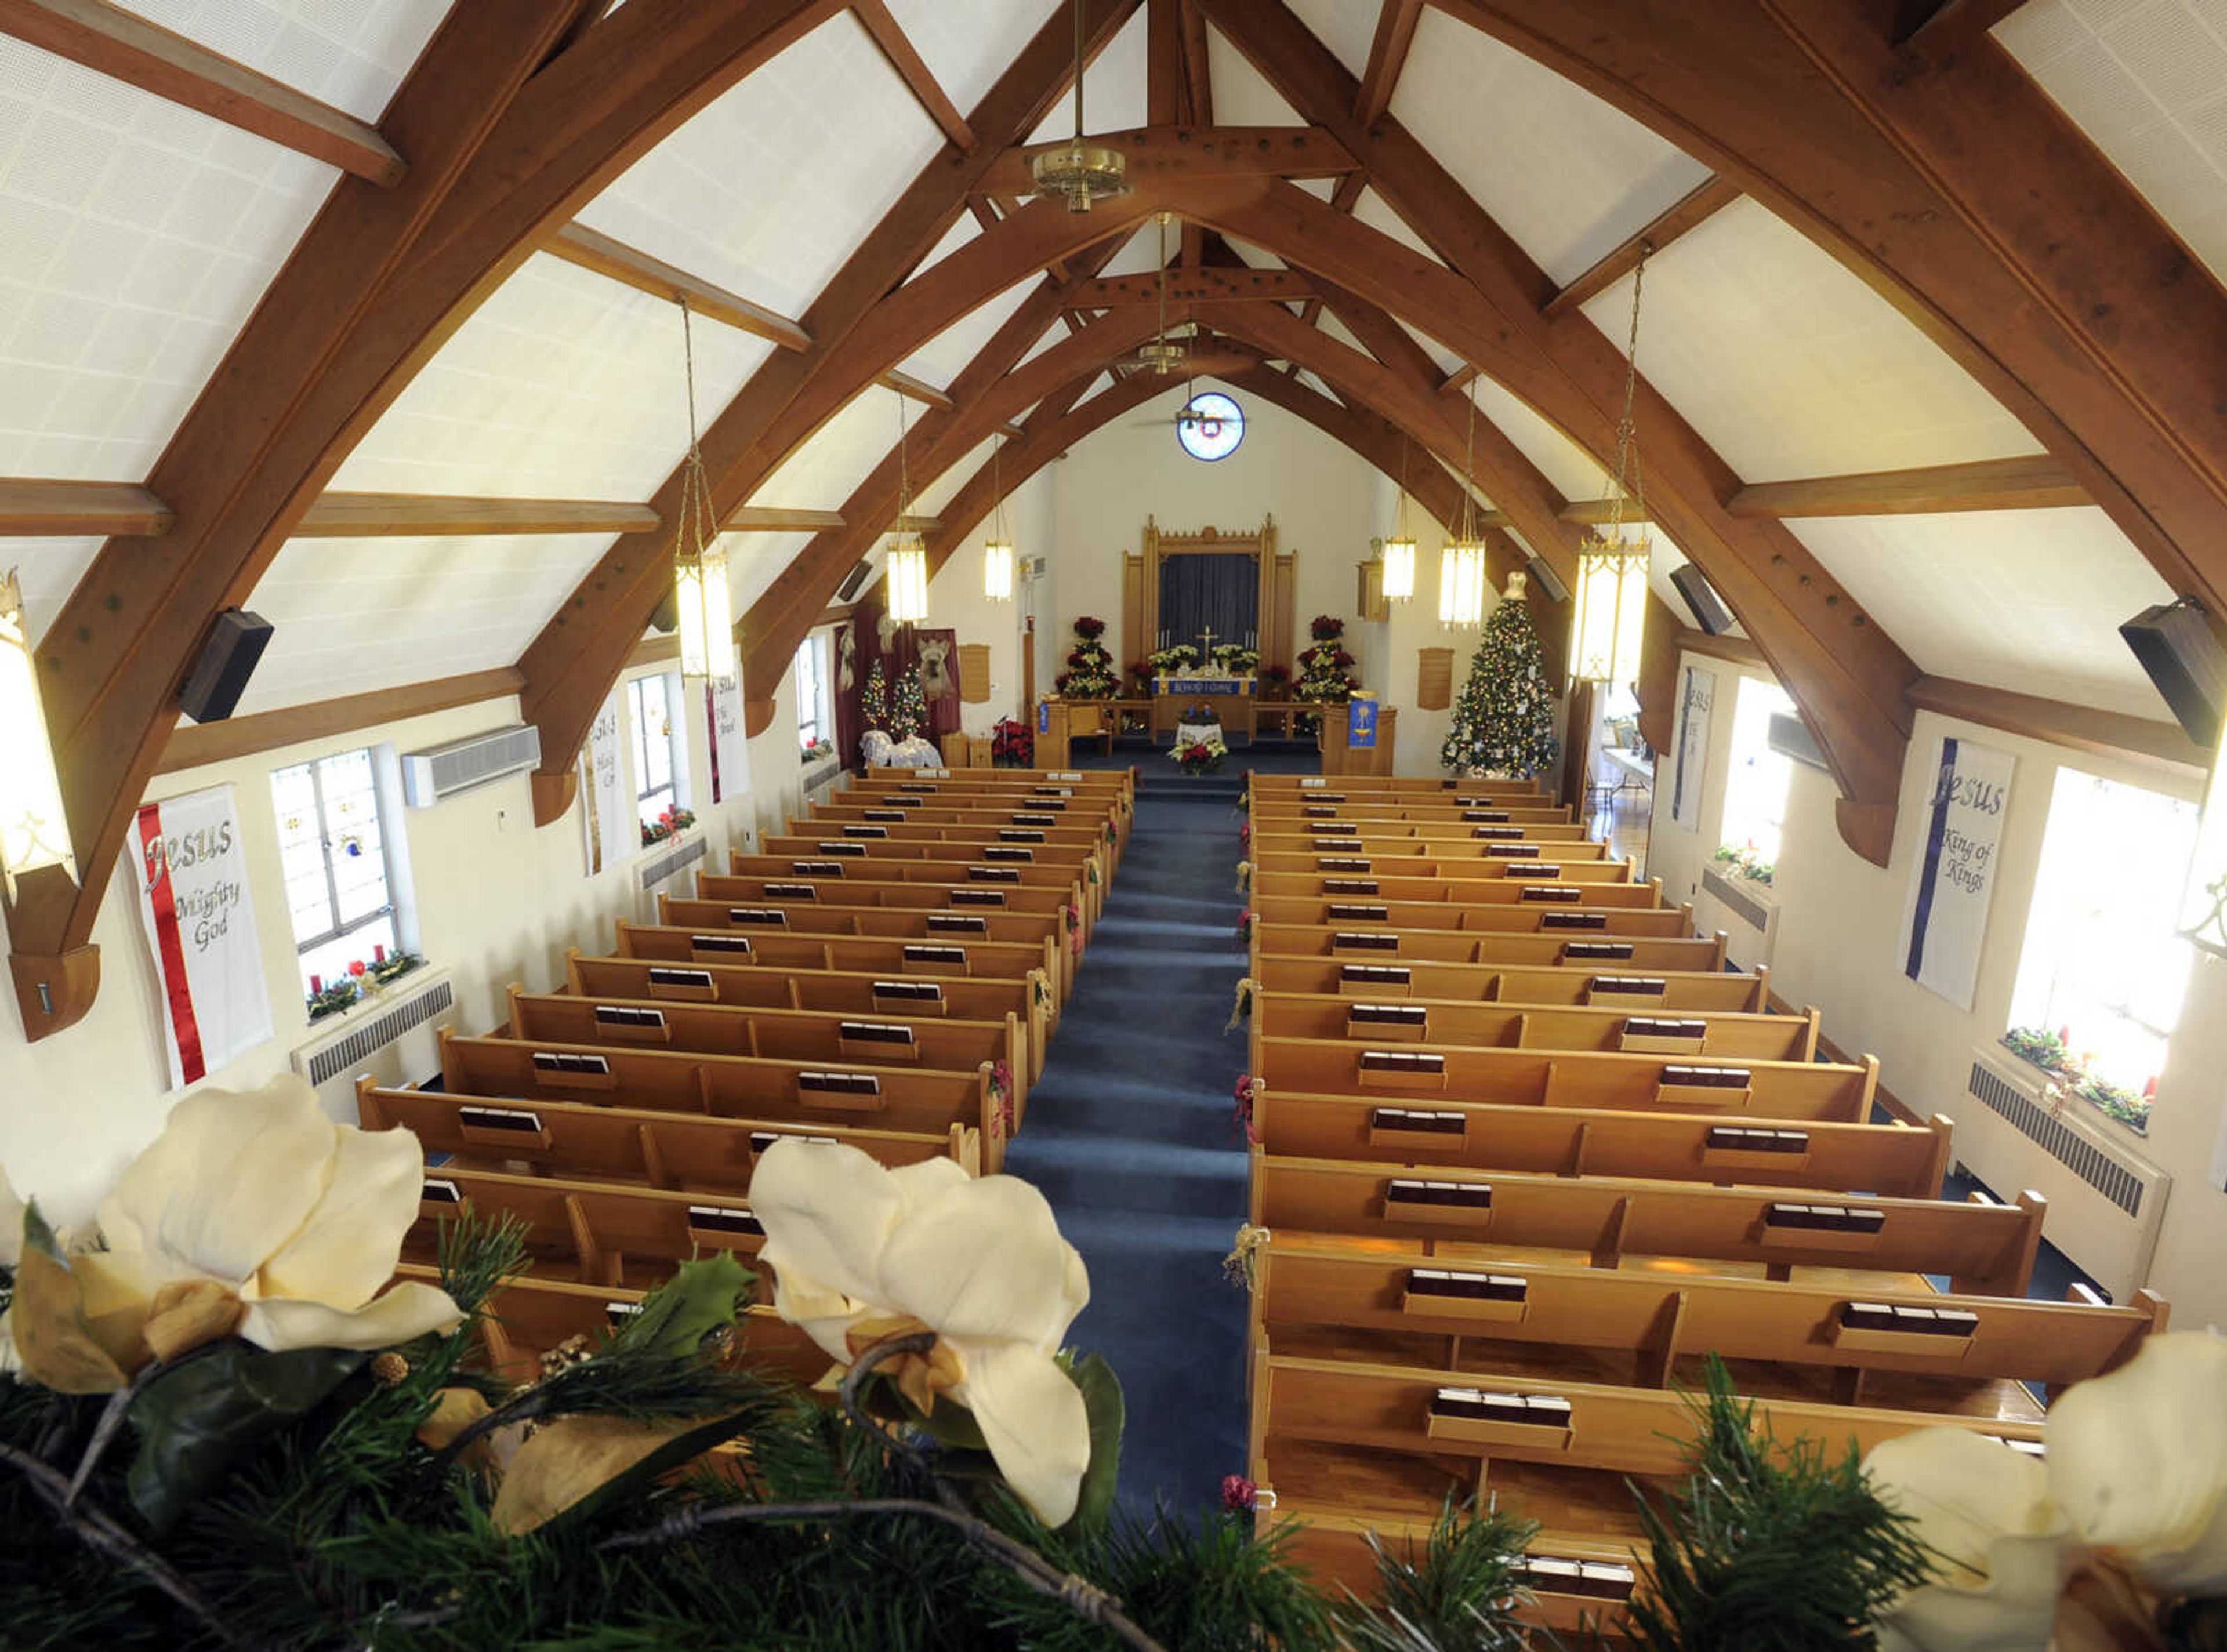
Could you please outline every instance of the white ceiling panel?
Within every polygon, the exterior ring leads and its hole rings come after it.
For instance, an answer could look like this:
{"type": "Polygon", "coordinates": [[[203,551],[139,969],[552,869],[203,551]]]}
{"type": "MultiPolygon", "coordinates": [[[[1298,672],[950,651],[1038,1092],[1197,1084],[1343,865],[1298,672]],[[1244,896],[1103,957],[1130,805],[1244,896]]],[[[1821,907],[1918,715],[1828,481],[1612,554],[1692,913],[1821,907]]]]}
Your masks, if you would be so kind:
{"type": "Polygon", "coordinates": [[[1211,22],[1206,25],[1212,110],[1216,124],[1233,126],[1304,125],[1308,124],[1211,22]]]}
{"type": "Polygon", "coordinates": [[[449,10],[450,0],[114,0],[124,9],[364,120],[375,122],[449,10]]]}
{"type": "MultiPolygon", "coordinates": [[[[1146,20],[1142,6],[1088,67],[1084,78],[1083,121],[1086,132],[1106,132],[1140,127],[1146,124],[1146,20]]],[[[1029,144],[1050,142],[1071,137],[1075,122],[1071,86],[1030,136],[1029,144]]]]}
{"type": "Polygon", "coordinates": [[[1038,283],[1031,277],[1015,283],[953,323],[903,363],[903,370],[946,388],[998,330],[1026,300],[1038,283]]]}
{"type": "Polygon", "coordinates": [[[2166,709],[2117,632],[2117,625],[2147,606],[2173,599],[2165,582],[2098,507],[1793,520],[1786,524],[1924,671],[2000,688],[2155,718],[2166,709]]]}
{"type": "MultiPolygon", "coordinates": [[[[1744,198],[1714,214],[1648,265],[1639,351],[1641,371],[1745,481],[1755,482],[1972,461],[2037,452],[2040,445],[1989,393],[1860,278],[1758,204],[1744,198]]],[[[1632,284],[1627,278],[1585,305],[1585,313],[1620,347],[1628,331],[1632,284]]]]}
{"type": "Polygon", "coordinates": [[[965,114],[969,114],[1035,33],[1061,10],[1057,0],[968,0],[965,5],[954,5],[950,0],[890,0],[889,10],[948,99],[965,114]]]}
{"type": "Polygon", "coordinates": [[[1020,360],[1024,363],[1056,347],[1069,336],[1071,330],[1063,318],[1055,318],[1046,331],[1029,349],[1020,360]]]}
{"type": "Polygon", "coordinates": [[[733,611],[738,616],[744,615],[814,536],[806,532],[729,533],[723,541],[729,561],[730,585],[733,611]]]}
{"type": "Polygon", "coordinates": [[[1302,369],[1297,376],[1298,382],[1336,401],[1341,399],[1329,384],[1311,370],[1302,369]]]}
{"type": "Polygon", "coordinates": [[[916,275],[938,264],[949,255],[977,237],[981,232],[981,226],[970,211],[961,211],[942,237],[929,251],[915,271],[916,275]]]}
{"type": "Polygon", "coordinates": [[[239,707],[246,714],[513,664],[594,564],[613,537],[600,535],[291,539],[254,589],[249,605],[273,624],[275,632],[239,707]]]}
{"type": "Polygon", "coordinates": [[[998,440],[993,437],[977,444],[920,490],[916,507],[916,514],[936,515],[978,471],[990,465],[998,440]]]}
{"type": "Polygon", "coordinates": [[[1182,226],[1179,221],[1171,221],[1163,231],[1155,220],[1148,220],[1133,232],[1130,238],[1101,271],[1103,277],[1139,274],[1158,270],[1165,266],[1166,259],[1175,257],[1181,246],[1182,226]]]}
{"type": "Polygon", "coordinates": [[[1442,373],[1450,373],[1464,363],[1459,353],[1401,320],[1399,324],[1426,349],[1442,373]]]}
{"type": "MultiPolygon", "coordinates": [[[[472,316],[391,406],[335,477],[335,488],[367,491],[625,500],[647,500],[668,476],[686,450],[687,429],[682,329],[677,305],[538,253],[472,316]]],[[[700,317],[693,324],[699,420],[707,425],[774,346],[700,317]]]]}
{"type": "Polygon", "coordinates": [[[104,543],[99,538],[0,538],[0,571],[14,570],[19,582],[29,634],[37,638],[49,626],[104,543]]]}
{"type": "Polygon", "coordinates": [[[144,478],[329,192],[335,169],[0,35],[0,475],[131,480],[144,478]]]}
{"type": "Polygon", "coordinates": [[[1289,0],[1289,8],[1357,79],[1366,72],[1380,7],[1356,0],[1289,0]]]}
{"type": "Polygon", "coordinates": [[[1355,219],[1437,262],[1444,262],[1373,188],[1363,190],[1356,203],[1352,214],[1355,219]]]}
{"type": "Polygon", "coordinates": [[[2227,6],[2216,0],[2152,0],[2147,3],[2098,3],[2096,0],[2032,0],[1996,26],[1995,37],[2141,193],[2155,210],[2222,281],[2227,281],[2227,6]]]}
{"type": "Polygon", "coordinates": [[[1654,133],[1576,85],[1496,40],[1434,9],[1425,8],[1390,110],[1507,232],[1559,283],[1580,274],[1704,180],[1707,169],[1654,133]]]}
{"type": "Polygon", "coordinates": [[[774,471],[746,502],[753,506],[836,510],[898,443],[900,412],[908,431],[916,426],[923,410],[887,389],[870,386],[822,425],[774,471]]]}
{"type": "Polygon", "coordinates": [[[578,214],[590,226],[788,316],[801,315],[945,141],[852,14],[837,14],[708,106],[625,173],[578,214]]]}
{"type": "Polygon", "coordinates": [[[1342,322],[1332,310],[1326,305],[1318,315],[1317,323],[1320,330],[1330,337],[1365,354],[1374,356],[1366,345],[1342,322]]]}
{"type": "Polygon", "coordinates": [[[1480,377],[1471,381],[1469,392],[1482,418],[1492,423],[1545,476],[1550,486],[1566,500],[1584,501],[1601,497],[1607,475],[1577,443],[1497,382],[1480,377]]]}
{"type": "Polygon", "coordinates": [[[1284,260],[1278,255],[1233,237],[1224,236],[1223,240],[1249,267],[1260,269],[1279,269],[1287,267],[1284,260]]]}

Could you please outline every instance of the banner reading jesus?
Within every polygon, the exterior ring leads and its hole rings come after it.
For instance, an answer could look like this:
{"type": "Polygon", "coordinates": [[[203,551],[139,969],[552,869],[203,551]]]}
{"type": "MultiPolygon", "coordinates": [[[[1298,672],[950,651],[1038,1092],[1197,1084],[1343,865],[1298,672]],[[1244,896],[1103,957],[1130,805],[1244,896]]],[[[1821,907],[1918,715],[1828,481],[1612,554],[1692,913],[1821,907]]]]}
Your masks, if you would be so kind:
{"type": "Polygon", "coordinates": [[[195,1083],[272,1036],[274,1030],[233,788],[227,785],[141,807],[137,813],[126,864],[133,872],[161,989],[170,1088],[195,1083]]]}

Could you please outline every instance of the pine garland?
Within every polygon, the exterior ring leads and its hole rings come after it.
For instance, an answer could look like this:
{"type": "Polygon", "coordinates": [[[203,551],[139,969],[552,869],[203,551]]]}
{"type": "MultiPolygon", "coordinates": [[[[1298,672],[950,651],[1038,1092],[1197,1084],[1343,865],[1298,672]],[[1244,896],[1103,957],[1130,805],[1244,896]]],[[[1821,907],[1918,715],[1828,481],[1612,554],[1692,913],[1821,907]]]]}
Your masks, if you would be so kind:
{"type": "Polygon", "coordinates": [[[1468,676],[1454,707],[1450,730],[1442,745],[1440,761],[1445,768],[1473,775],[1493,774],[1528,780],[1553,768],[1559,748],[1553,731],[1554,697],[1544,669],[1540,645],[1524,603],[1503,599],[1487,620],[1468,676]]]}

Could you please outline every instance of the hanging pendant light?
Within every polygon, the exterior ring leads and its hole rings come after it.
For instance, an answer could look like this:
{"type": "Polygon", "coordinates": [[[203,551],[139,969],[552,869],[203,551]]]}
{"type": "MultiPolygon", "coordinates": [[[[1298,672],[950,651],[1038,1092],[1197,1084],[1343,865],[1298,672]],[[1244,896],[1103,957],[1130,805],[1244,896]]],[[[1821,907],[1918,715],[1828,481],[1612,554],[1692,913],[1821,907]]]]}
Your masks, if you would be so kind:
{"type": "Polygon", "coordinates": [[[904,399],[898,396],[900,469],[899,508],[885,559],[886,611],[894,624],[918,624],[928,616],[927,551],[910,510],[904,399]]]}
{"type": "Polygon", "coordinates": [[[60,867],[74,884],[78,873],[37,684],[27,622],[16,575],[11,571],[0,583],[0,864],[10,900],[16,896],[18,878],[24,873],[44,867],[60,867]]]}
{"type": "Polygon", "coordinates": [[[1486,548],[1476,522],[1473,473],[1473,450],[1476,407],[1474,398],[1464,392],[1469,406],[1464,478],[1464,497],[1460,533],[1445,546],[1441,555],[1439,616],[1441,626],[1467,629],[1482,624],[1489,581],[1486,548]]]}
{"type": "Polygon", "coordinates": [[[689,303],[684,294],[680,300],[683,317],[690,443],[681,468],[681,491],[674,547],[675,597],[682,672],[684,678],[708,679],[724,687],[735,679],[733,622],[727,564],[711,503],[708,477],[699,443],[693,380],[692,332],[689,303]]]}
{"type": "Polygon", "coordinates": [[[1013,598],[1015,568],[1014,548],[1006,529],[999,461],[1003,443],[1002,436],[993,444],[992,462],[994,504],[992,536],[984,543],[984,593],[989,600],[1001,603],[1009,602],[1013,598]]]}
{"type": "Polygon", "coordinates": [[[1637,342],[1643,272],[1651,246],[1643,243],[1635,271],[1624,407],[1617,434],[1617,471],[1607,489],[1608,529],[1589,528],[1579,544],[1571,656],[1573,679],[1610,683],[1632,684],[1639,676],[1643,643],[1650,544],[1634,421],[1637,342]],[[1638,538],[1627,539],[1623,532],[1627,479],[1631,486],[1638,538]]]}
{"type": "Polygon", "coordinates": [[[1075,0],[1074,133],[1068,142],[1035,154],[1031,160],[1031,175],[1037,194],[1062,199],[1070,213],[1088,213],[1096,201],[1126,194],[1126,156],[1120,150],[1107,145],[1086,142],[1083,131],[1084,28],[1082,0],[1075,0]]]}
{"type": "Polygon", "coordinates": [[[1382,596],[1388,602],[1404,602],[1412,598],[1414,590],[1417,545],[1408,526],[1408,499],[1406,485],[1407,450],[1406,436],[1403,431],[1401,471],[1394,535],[1382,541],[1380,552],[1382,596]]]}

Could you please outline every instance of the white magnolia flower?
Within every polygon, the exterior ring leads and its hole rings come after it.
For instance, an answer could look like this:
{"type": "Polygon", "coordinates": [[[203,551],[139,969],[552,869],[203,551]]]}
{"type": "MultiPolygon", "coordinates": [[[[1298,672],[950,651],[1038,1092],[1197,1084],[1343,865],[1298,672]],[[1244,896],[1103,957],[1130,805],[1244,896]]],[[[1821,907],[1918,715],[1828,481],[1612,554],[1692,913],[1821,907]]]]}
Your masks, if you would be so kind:
{"type": "Polygon", "coordinates": [[[418,1215],[424,1168],[417,1139],[406,1131],[368,1132],[332,1123],[303,1080],[288,1074],[249,1094],[204,1089],[174,1107],[162,1133],[128,1168],[99,1213],[105,1249],[70,1255],[67,1264],[82,1292],[82,1313],[95,1338],[127,1375],[151,1356],[171,1357],[214,1336],[233,1333],[268,1350],[321,1347],[377,1349],[456,1326],[463,1315],[443,1291],[414,1281],[377,1294],[392,1276],[405,1234],[418,1215]]]}
{"type": "Polygon", "coordinates": [[[775,1309],[844,1366],[877,1338],[922,1325],[939,1334],[933,1353],[896,1374],[903,1390],[925,1409],[941,1390],[970,1409],[1005,1478],[1042,1520],[1056,1527],[1072,1517],[1092,1448],[1082,1392],[1052,1357],[1089,1298],[1087,1274],[1078,1253],[1060,1235],[1048,1202],[1029,1183],[1005,1175],[971,1179],[953,1160],[935,1159],[889,1170],[851,1145],[784,1139],[761,1157],[750,1189],[750,1207],[767,1234],[761,1256],[776,1274],[775,1309]]]}
{"type": "Polygon", "coordinates": [[[2148,1336],[2134,1359],[2106,1375],[2074,1385],[2052,1406],[2045,1429],[2050,1488],[2083,1542],[2115,1555],[2149,1583],[2166,1592],[2204,1597],[2227,1594],[2227,1342],[2198,1331],[2148,1336]]]}
{"type": "Polygon", "coordinates": [[[1881,1621],[1882,1646],[1909,1645],[1930,1652],[2040,1652],[2049,1642],[2061,1586],[2069,1527],[2048,1496],[2047,1471],[2041,1464],[2001,1443],[1958,1427],[1925,1429],[1882,1441],[1864,1462],[1882,1502],[1916,1518],[1918,1537],[1944,1556],[1939,1581],[1903,1595],[1881,1621]]]}

